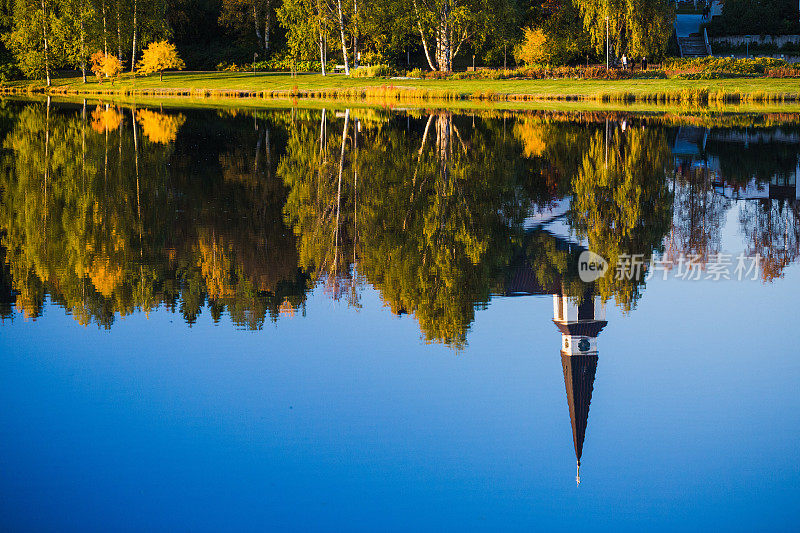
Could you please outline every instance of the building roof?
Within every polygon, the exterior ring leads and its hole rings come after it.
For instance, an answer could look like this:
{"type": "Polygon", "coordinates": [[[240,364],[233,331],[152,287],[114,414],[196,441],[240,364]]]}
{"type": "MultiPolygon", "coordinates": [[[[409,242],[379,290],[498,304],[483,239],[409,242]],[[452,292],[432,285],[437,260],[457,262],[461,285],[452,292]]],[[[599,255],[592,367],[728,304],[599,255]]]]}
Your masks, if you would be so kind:
{"type": "Polygon", "coordinates": [[[529,264],[525,263],[524,265],[510,268],[508,271],[508,275],[503,295],[508,296],[537,295],[541,295],[560,294],[562,292],[561,279],[553,280],[547,285],[542,285],[539,280],[536,274],[529,264]]]}
{"type": "Polygon", "coordinates": [[[561,357],[568,403],[570,414],[576,458],[579,465],[582,454],[582,450],[588,421],[588,416],[598,359],[598,355],[569,355],[562,352],[561,357]]]}
{"type": "Polygon", "coordinates": [[[604,329],[608,322],[604,320],[592,320],[582,320],[567,322],[552,320],[556,325],[562,334],[572,336],[597,337],[602,330],[604,329]]]}

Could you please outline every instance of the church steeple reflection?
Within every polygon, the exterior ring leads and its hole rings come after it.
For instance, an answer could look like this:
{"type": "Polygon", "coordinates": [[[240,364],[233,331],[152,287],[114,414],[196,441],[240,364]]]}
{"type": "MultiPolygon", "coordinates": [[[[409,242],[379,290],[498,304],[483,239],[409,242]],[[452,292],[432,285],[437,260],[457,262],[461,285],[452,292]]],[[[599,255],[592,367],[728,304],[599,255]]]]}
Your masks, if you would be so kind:
{"type": "Polygon", "coordinates": [[[577,272],[578,256],[586,249],[578,244],[545,231],[533,231],[528,234],[529,250],[548,250],[546,254],[528,253],[509,271],[504,292],[505,296],[553,295],[553,322],[561,334],[560,354],[571,424],[577,466],[576,481],[580,485],[580,467],[588,423],[588,417],[598,361],[597,337],[606,326],[605,308],[594,284],[581,282],[577,272]],[[562,265],[575,265],[566,269],[562,265]]]}
{"type": "Polygon", "coordinates": [[[576,482],[580,485],[580,473],[581,459],[588,421],[588,417],[598,360],[597,337],[607,323],[604,316],[605,310],[599,298],[590,287],[579,301],[561,293],[553,294],[554,308],[554,322],[562,334],[561,359],[571,423],[577,465],[576,482]]]}

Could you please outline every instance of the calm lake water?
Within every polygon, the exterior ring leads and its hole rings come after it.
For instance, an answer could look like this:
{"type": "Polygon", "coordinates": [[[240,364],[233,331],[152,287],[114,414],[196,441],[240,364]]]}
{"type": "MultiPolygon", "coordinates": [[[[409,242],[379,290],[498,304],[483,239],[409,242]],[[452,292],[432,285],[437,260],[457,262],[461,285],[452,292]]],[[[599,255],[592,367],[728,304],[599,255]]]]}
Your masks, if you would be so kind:
{"type": "Polygon", "coordinates": [[[693,113],[690,108],[671,113],[394,110],[371,108],[197,109],[6,101],[0,105],[0,528],[6,531],[221,530],[666,530],[797,531],[800,514],[800,355],[796,340],[800,286],[800,116],[693,113]]]}

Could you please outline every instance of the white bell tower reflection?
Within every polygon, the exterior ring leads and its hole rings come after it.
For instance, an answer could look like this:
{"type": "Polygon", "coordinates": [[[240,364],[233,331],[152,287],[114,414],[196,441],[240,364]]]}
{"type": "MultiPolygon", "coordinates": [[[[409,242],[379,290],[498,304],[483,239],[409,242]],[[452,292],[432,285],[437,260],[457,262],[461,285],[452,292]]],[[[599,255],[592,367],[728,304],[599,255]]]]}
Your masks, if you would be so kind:
{"type": "Polygon", "coordinates": [[[553,321],[562,333],[562,352],[572,355],[597,355],[597,336],[607,324],[605,317],[605,307],[600,297],[592,294],[586,294],[580,302],[576,302],[575,298],[561,294],[553,294],[554,316],[553,321]]]}

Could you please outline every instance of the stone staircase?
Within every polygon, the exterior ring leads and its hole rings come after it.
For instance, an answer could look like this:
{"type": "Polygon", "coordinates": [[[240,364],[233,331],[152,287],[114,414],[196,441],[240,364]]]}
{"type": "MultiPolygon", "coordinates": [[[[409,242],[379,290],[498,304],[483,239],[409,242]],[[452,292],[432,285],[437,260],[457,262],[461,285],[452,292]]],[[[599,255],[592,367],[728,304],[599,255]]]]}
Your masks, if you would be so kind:
{"type": "Polygon", "coordinates": [[[699,33],[693,33],[686,37],[678,37],[682,57],[688,57],[692,58],[699,57],[705,57],[708,55],[703,35],[699,33]]]}

